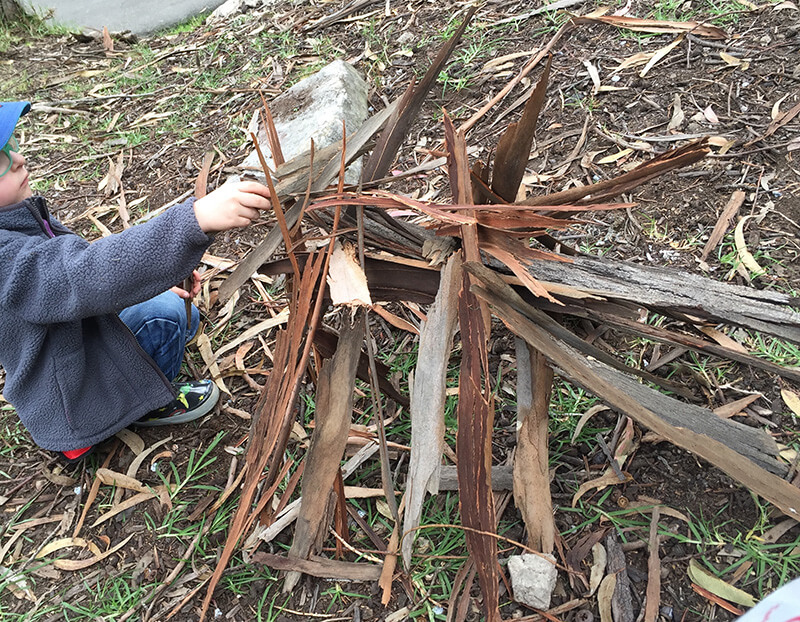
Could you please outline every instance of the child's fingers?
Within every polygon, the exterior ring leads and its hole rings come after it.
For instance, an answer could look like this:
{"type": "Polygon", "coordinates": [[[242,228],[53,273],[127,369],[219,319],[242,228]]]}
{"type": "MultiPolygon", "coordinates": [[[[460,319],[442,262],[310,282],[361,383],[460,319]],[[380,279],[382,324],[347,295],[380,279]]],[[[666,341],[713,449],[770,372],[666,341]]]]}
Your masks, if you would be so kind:
{"type": "Polygon", "coordinates": [[[244,192],[255,195],[259,195],[268,200],[270,199],[270,192],[267,186],[255,181],[244,181],[239,183],[238,189],[244,192]]]}

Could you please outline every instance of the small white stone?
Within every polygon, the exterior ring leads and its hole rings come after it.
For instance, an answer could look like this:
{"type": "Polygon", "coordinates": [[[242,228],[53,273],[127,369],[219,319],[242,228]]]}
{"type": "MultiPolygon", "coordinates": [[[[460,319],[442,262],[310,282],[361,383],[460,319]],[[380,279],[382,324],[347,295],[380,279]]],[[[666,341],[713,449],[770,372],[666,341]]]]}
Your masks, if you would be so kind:
{"type": "Polygon", "coordinates": [[[556,561],[553,555],[524,554],[509,557],[508,568],[512,583],[515,600],[525,605],[542,610],[550,609],[550,602],[552,594],[555,588],[557,576],[556,561]]]}

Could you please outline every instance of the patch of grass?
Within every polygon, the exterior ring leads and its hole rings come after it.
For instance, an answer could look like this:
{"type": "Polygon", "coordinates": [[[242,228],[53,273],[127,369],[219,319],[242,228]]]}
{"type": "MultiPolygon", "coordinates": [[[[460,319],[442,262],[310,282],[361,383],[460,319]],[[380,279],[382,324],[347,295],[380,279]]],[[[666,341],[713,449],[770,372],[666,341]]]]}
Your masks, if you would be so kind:
{"type": "Polygon", "coordinates": [[[165,29],[156,33],[156,36],[172,36],[189,32],[199,29],[204,23],[211,11],[204,11],[192,17],[181,23],[165,29]]]}
{"type": "Polygon", "coordinates": [[[40,38],[50,35],[61,35],[69,33],[70,29],[58,24],[48,21],[51,15],[47,13],[38,13],[27,8],[25,12],[12,22],[0,18],[0,53],[7,52],[11,47],[21,44],[29,44],[32,39],[40,38]]]}

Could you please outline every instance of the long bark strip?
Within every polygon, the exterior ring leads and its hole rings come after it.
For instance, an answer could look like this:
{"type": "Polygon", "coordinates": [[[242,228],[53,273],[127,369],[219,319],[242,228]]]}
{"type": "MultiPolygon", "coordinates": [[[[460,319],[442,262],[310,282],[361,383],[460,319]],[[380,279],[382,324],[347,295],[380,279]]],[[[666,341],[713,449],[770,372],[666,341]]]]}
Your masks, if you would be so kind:
{"type": "MultiPolygon", "coordinates": [[[[350,426],[353,403],[353,388],[364,332],[364,313],[360,310],[351,326],[346,320],[333,358],[325,362],[319,375],[316,403],[316,423],[307,457],[302,486],[302,501],[293,543],[288,556],[295,559],[307,559],[320,530],[334,482],[345,447],[350,426]]],[[[283,591],[292,590],[301,576],[297,571],[287,573],[283,591]]]]}
{"type": "MultiPolygon", "coordinates": [[[[495,540],[485,533],[496,533],[496,524],[491,479],[492,439],[494,415],[494,400],[488,383],[489,379],[487,343],[491,322],[488,306],[470,292],[473,276],[463,272],[458,304],[458,315],[463,351],[460,369],[459,401],[457,411],[458,429],[456,438],[457,468],[460,492],[460,511],[463,525],[472,529],[466,531],[466,544],[477,570],[483,598],[487,622],[500,622],[499,604],[497,546],[495,540]]],[[[467,202],[473,197],[464,132],[456,131],[446,111],[444,117],[448,170],[454,201],[458,203],[467,202]]],[[[461,232],[464,259],[480,263],[477,224],[462,224],[461,232]]],[[[465,215],[475,215],[468,210],[465,215]]]]}
{"type": "MultiPolygon", "coordinates": [[[[495,533],[496,525],[491,480],[492,437],[494,416],[494,400],[483,376],[484,363],[487,359],[487,337],[479,301],[469,290],[471,277],[465,273],[462,290],[459,296],[459,318],[462,346],[462,359],[460,369],[459,401],[457,410],[458,428],[456,438],[456,453],[458,457],[459,501],[462,523],[467,527],[484,532],[495,533]]],[[[499,605],[497,546],[494,538],[471,530],[465,532],[467,547],[476,567],[483,597],[487,622],[500,622],[499,605]]]]}
{"type": "MultiPolygon", "coordinates": [[[[411,436],[411,449],[406,487],[406,505],[403,530],[406,534],[419,526],[425,493],[438,494],[439,474],[444,441],[444,415],[447,365],[450,357],[457,316],[457,297],[462,278],[460,254],[455,254],[449,260],[441,275],[440,288],[435,300],[429,311],[420,335],[418,362],[414,374],[414,384],[410,396],[411,436]]],[[[411,534],[403,539],[402,554],[406,570],[410,565],[414,538],[411,534]]]]}
{"type": "Polygon", "coordinates": [[[543,553],[552,553],[555,542],[555,527],[549,477],[548,429],[550,396],[553,384],[553,371],[542,354],[528,348],[523,339],[516,338],[516,348],[518,376],[518,388],[517,393],[519,430],[516,454],[514,460],[514,496],[516,505],[521,513],[528,532],[528,546],[543,553]]]}
{"type": "Polygon", "coordinates": [[[800,514],[800,490],[763,467],[776,462],[762,452],[762,465],[756,462],[758,451],[757,447],[750,447],[747,458],[720,440],[717,431],[706,433],[690,429],[700,413],[689,418],[682,414],[691,406],[659,393],[634,381],[629,377],[583,355],[550,333],[540,312],[532,308],[526,308],[524,313],[490,285],[493,291],[477,287],[473,288],[478,296],[489,302],[495,313],[518,335],[539,351],[560,370],[560,374],[598,396],[611,406],[679,446],[707,460],[756,493],[762,496],[787,515],[796,519],[800,514]]]}

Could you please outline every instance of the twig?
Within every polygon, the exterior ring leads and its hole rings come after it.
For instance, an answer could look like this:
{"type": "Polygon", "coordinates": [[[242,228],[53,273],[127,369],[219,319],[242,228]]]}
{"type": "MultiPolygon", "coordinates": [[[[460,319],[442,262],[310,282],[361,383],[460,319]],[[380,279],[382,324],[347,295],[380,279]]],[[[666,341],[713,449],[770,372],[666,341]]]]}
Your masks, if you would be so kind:
{"type": "Polygon", "coordinates": [[[531,17],[544,13],[583,4],[584,0],[557,0],[557,1],[538,8],[528,13],[503,19],[493,23],[493,26],[516,21],[528,20],[531,17]]]}
{"type": "Polygon", "coordinates": [[[562,26],[545,46],[523,68],[517,76],[516,76],[494,97],[477,112],[459,127],[459,131],[464,132],[468,131],[481,118],[509,93],[531,70],[535,68],[550,51],[566,32],[573,28],[573,24],[569,22],[562,26]]]}

